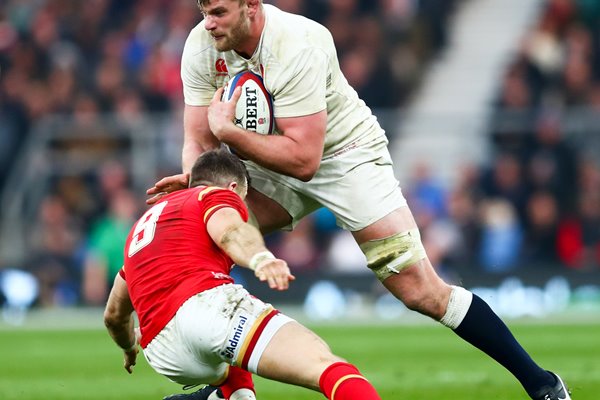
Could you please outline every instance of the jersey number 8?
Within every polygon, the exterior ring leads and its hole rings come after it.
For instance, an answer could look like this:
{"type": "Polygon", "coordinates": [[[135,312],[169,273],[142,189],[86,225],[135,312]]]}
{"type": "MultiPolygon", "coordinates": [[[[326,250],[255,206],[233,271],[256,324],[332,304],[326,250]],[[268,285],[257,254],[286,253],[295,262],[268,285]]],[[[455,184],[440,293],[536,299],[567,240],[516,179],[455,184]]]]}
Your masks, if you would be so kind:
{"type": "Polygon", "coordinates": [[[160,203],[151,208],[140,218],[135,227],[128,250],[128,256],[131,257],[147,245],[150,244],[154,237],[156,228],[156,224],[161,214],[168,202],[164,202],[160,203]]]}

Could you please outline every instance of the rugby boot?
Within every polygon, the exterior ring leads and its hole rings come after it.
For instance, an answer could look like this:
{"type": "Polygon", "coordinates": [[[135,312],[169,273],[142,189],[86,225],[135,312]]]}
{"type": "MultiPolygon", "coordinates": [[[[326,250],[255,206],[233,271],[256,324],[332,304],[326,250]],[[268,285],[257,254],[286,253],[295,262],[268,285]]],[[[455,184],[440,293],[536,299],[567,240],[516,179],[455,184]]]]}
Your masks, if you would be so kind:
{"type": "Polygon", "coordinates": [[[225,399],[222,393],[220,388],[208,385],[196,391],[191,393],[187,393],[175,394],[164,397],[163,400],[221,400],[225,399]]]}
{"type": "Polygon", "coordinates": [[[534,396],[534,400],[573,400],[570,396],[570,392],[568,388],[561,378],[556,374],[550,371],[549,372],[555,377],[556,381],[555,385],[552,387],[543,387],[535,398],[534,396]]]}

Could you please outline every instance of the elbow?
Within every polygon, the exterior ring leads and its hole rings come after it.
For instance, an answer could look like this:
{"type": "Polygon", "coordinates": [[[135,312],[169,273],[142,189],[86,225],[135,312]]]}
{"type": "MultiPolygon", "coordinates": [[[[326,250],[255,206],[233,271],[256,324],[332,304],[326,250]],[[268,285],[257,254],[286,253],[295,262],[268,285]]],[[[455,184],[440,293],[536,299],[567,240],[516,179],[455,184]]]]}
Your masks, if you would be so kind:
{"type": "Polygon", "coordinates": [[[304,182],[308,182],[315,176],[318,171],[320,164],[320,160],[315,161],[309,161],[301,163],[300,167],[296,169],[296,170],[293,176],[298,179],[304,182]]]}
{"type": "Polygon", "coordinates": [[[107,309],[106,311],[105,309],[103,320],[104,318],[104,324],[106,328],[110,330],[115,328],[123,324],[122,319],[116,313],[111,311],[112,310],[107,309]]]}
{"type": "Polygon", "coordinates": [[[308,172],[304,172],[296,175],[295,178],[300,180],[303,182],[309,182],[314,176],[316,172],[316,171],[311,173],[309,170],[308,172]]]}
{"type": "Polygon", "coordinates": [[[116,321],[113,316],[109,315],[108,316],[105,312],[104,317],[104,324],[106,328],[110,330],[110,329],[114,328],[117,324],[116,321]]]}

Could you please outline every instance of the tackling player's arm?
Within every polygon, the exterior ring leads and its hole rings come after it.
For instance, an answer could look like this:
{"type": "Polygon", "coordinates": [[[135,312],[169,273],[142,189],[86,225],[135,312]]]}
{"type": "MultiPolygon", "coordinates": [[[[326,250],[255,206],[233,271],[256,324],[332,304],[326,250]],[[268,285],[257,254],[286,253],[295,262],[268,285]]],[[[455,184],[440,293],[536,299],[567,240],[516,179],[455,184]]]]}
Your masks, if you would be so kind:
{"type": "Polygon", "coordinates": [[[289,287],[289,281],[296,279],[290,272],[287,263],[283,260],[275,258],[266,248],[261,234],[257,229],[243,220],[238,211],[230,207],[224,207],[214,212],[206,223],[207,231],[215,243],[238,265],[252,269],[261,281],[267,281],[271,289],[284,290],[289,287]]]}
{"type": "Polygon", "coordinates": [[[322,156],[327,122],[327,114],[326,109],[313,114],[298,117],[278,118],[275,123],[282,135],[264,135],[242,129],[234,124],[235,106],[241,94],[241,90],[237,88],[230,102],[221,101],[223,91],[221,87],[215,94],[208,109],[208,120],[210,129],[216,138],[233,148],[242,156],[270,170],[308,182],[318,170],[322,156]]]}
{"type": "Polygon", "coordinates": [[[104,323],[112,339],[124,352],[124,368],[130,373],[132,373],[132,368],[136,363],[137,354],[138,352],[136,335],[134,331],[133,306],[130,299],[125,279],[117,273],[107,303],[104,313],[104,323]]]}

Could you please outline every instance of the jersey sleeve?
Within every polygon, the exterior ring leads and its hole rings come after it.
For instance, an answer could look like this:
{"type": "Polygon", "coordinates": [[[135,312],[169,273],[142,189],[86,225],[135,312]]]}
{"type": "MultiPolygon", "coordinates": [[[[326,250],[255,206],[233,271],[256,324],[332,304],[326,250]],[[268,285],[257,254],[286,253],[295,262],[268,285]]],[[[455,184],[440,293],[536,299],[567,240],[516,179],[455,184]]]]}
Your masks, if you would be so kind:
{"type": "Polygon", "coordinates": [[[121,267],[119,271],[118,272],[118,273],[121,277],[122,278],[126,281],[127,279],[126,280],[126,275],[124,266],[122,267],[121,267]]]}
{"type": "Polygon", "coordinates": [[[211,76],[208,68],[202,68],[200,64],[203,58],[201,54],[207,49],[199,49],[195,43],[198,39],[198,35],[194,29],[186,41],[182,56],[181,65],[181,77],[183,85],[183,89],[184,101],[186,105],[195,106],[208,106],[216,90],[215,84],[211,83],[211,76]]]}
{"type": "Polygon", "coordinates": [[[322,49],[314,48],[310,48],[298,54],[289,64],[291,73],[279,77],[278,82],[275,83],[276,89],[273,93],[274,101],[274,109],[275,117],[295,117],[313,114],[326,109],[326,87],[329,61],[327,55],[322,49]]]}
{"type": "Polygon", "coordinates": [[[233,191],[224,189],[219,189],[215,190],[212,190],[203,195],[198,196],[201,203],[201,214],[205,223],[210,219],[215,212],[223,208],[232,208],[236,210],[244,221],[247,222],[249,216],[247,208],[242,199],[233,191]]]}

